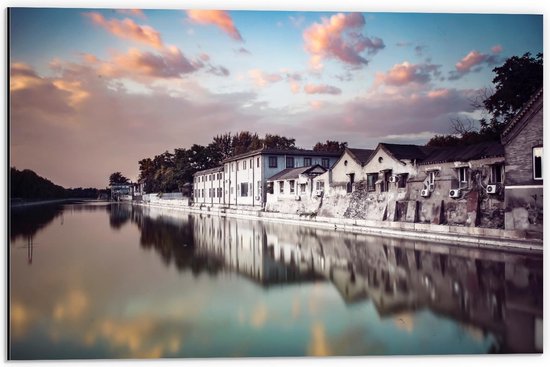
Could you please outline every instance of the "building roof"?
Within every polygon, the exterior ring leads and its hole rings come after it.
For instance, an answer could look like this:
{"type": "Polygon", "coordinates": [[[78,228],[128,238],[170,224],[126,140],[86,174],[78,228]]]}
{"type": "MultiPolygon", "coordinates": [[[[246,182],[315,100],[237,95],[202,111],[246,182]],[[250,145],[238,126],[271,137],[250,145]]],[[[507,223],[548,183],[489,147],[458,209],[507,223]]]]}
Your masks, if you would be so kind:
{"type": "Polygon", "coordinates": [[[215,173],[225,170],[223,166],[219,166],[213,168],[200,171],[195,172],[193,175],[193,176],[197,175],[201,175],[215,173]]]}
{"type": "Polygon", "coordinates": [[[430,153],[435,149],[433,147],[429,147],[417,145],[407,144],[400,144],[380,143],[379,146],[385,150],[390,154],[397,159],[422,160],[430,153]]]}
{"type": "Polygon", "coordinates": [[[282,180],[297,179],[300,174],[306,174],[310,172],[316,168],[321,168],[326,173],[327,169],[317,164],[316,165],[294,168],[288,168],[283,170],[278,173],[267,179],[267,181],[275,181],[282,180]]]}
{"type": "Polygon", "coordinates": [[[534,93],[529,100],[515,116],[507,125],[501,135],[502,139],[507,135],[514,129],[527,113],[539,100],[542,101],[543,93],[543,88],[541,88],[536,92],[534,93]]]}
{"type": "Polygon", "coordinates": [[[499,142],[491,141],[471,145],[451,147],[447,148],[443,147],[432,149],[432,152],[425,157],[419,164],[422,165],[448,162],[463,161],[461,162],[467,161],[493,157],[504,156],[504,150],[503,145],[499,142]]]}
{"type": "Polygon", "coordinates": [[[371,149],[367,149],[351,148],[347,148],[347,149],[357,162],[358,162],[363,165],[367,162],[375,150],[371,149]]]}
{"type": "Polygon", "coordinates": [[[240,159],[254,156],[259,154],[266,155],[299,155],[312,156],[335,157],[339,157],[341,154],[341,152],[322,152],[310,150],[298,149],[286,149],[264,148],[263,148],[226,158],[222,163],[234,161],[240,159]]]}

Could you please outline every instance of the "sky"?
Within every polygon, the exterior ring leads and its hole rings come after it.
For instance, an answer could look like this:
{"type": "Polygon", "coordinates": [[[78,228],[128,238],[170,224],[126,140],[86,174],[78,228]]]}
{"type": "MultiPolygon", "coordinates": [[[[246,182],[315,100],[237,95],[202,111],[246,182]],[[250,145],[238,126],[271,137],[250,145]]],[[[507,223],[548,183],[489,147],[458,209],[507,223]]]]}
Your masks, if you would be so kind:
{"type": "Polygon", "coordinates": [[[493,68],[500,65],[509,57],[529,52],[535,55],[543,50],[543,20],[541,15],[382,13],[191,10],[28,8],[13,8],[10,13],[9,35],[10,97],[10,165],[21,169],[28,168],[64,187],[105,187],[110,173],[119,171],[133,180],[138,178],[138,160],[177,148],[187,148],[196,143],[206,145],[217,134],[247,130],[262,134],[273,133],[296,138],[297,146],[310,149],[316,142],[329,139],[348,142],[348,147],[373,148],[379,142],[424,144],[435,134],[449,133],[451,118],[480,116],[471,106],[471,99],[492,86],[493,68]]]}

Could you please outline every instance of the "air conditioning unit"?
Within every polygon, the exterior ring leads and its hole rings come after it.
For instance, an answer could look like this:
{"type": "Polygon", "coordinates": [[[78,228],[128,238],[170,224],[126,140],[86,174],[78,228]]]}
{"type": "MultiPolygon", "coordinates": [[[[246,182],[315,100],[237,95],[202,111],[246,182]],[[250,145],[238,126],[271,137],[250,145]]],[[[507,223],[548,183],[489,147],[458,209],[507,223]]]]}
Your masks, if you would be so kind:
{"type": "Polygon", "coordinates": [[[256,201],[260,201],[261,197],[260,199],[260,196],[256,196],[255,199],[256,201]]]}
{"type": "Polygon", "coordinates": [[[321,197],[319,196],[323,196],[323,190],[316,190],[315,195],[321,197]]]}
{"type": "Polygon", "coordinates": [[[496,194],[497,192],[497,185],[495,184],[488,184],[486,188],[486,192],[489,194],[496,194]]]}
{"type": "Polygon", "coordinates": [[[430,195],[430,191],[428,189],[425,189],[421,190],[421,196],[424,197],[429,197],[430,195]]]}
{"type": "Polygon", "coordinates": [[[393,175],[389,177],[389,182],[396,183],[399,181],[399,176],[395,175],[393,175]]]}
{"type": "Polygon", "coordinates": [[[298,195],[296,195],[295,198],[296,201],[300,201],[301,199],[302,198],[298,195]]]}
{"type": "Polygon", "coordinates": [[[451,189],[449,192],[449,196],[452,198],[457,198],[461,197],[461,190],[459,189],[451,189]]]}
{"type": "Polygon", "coordinates": [[[429,183],[428,188],[429,191],[432,192],[433,192],[435,188],[435,184],[433,183],[429,183]]]}

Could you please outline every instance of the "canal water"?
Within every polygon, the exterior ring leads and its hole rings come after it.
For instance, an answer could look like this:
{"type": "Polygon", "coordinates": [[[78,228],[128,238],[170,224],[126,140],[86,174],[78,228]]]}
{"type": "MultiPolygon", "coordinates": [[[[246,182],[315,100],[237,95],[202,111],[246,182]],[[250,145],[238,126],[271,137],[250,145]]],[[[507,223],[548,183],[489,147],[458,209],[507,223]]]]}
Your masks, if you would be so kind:
{"type": "Polygon", "coordinates": [[[9,358],[16,359],[295,356],[429,354],[466,354],[540,352],[542,348],[542,256],[467,248],[444,244],[354,234],[283,224],[215,217],[123,204],[95,203],[77,203],[12,210],[9,256],[9,358]]]}

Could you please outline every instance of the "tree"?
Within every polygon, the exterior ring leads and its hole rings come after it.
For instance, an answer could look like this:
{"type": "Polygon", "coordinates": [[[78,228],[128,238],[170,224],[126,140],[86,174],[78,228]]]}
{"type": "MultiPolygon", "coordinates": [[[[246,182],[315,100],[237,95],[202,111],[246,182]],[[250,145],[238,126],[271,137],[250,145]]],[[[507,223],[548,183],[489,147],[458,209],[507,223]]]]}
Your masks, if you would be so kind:
{"type": "Polygon", "coordinates": [[[278,135],[266,134],[263,140],[263,146],[267,148],[280,149],[295,149],[295,138],[289,138],[282,136],[278,135]]]}
{"type": "Polygon", "coordinates": [[[124,176],[119,172],[114,172],[116,173],[112,173],[109,177],[109,184],[112,185],[121,184],[125,184],[129,183],[129,179],[124,176]]]}
{"type": "Polygon", "coordinates": [[[347,146],[347,142],[343,142],[333,141],[327,140],[325,143],[317,142],[313,148],[313,151],[322,152],[340,152],[344,150],[347,146]]]}
{"type": "Polygon", "coordinates": [[[515,56],[508,58],[503,65],[494,68],[493,72],[497,75],[493,78],[494,89],[483,89],[478,96],[471,101],[472,108],[481,111],[482,117],[479,121],[479,128],[474,128],[477,124],[472,120],[451,119],[453,134],[449,135],[436,135],[426,144],[430,146],[444,146],[464,144],[472,144],[484,141],[499,140],[505,126],[519,111],[537,90],[543,86],[543,55],[539,53],[536,57],[532,57],[530,53],[525,53],[522,57],[515,56]]]}

